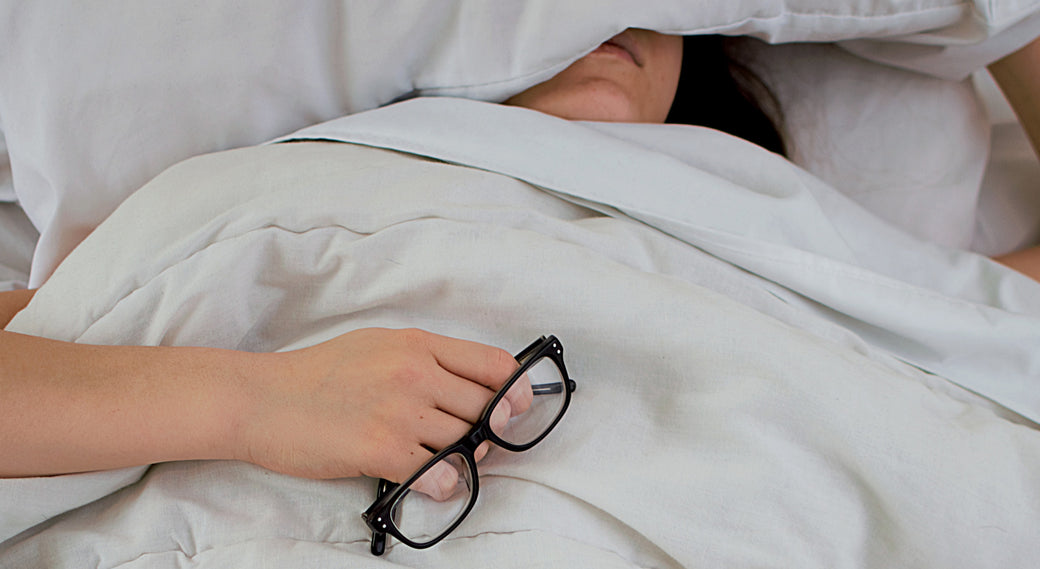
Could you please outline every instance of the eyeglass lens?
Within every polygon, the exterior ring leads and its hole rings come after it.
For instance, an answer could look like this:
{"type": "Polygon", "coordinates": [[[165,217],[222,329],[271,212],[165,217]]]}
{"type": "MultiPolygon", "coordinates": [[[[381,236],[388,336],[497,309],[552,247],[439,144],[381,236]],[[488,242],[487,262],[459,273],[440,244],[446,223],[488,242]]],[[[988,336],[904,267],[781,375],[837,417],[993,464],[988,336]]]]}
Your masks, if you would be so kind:
{"type": "Polygon", "coordinates": [[[517,379],[500,402],[496,410],[502,413],[509,412],[510,419],[504,427],[496,427],[493,423],[492,428],[495,434],[508,443],[520,445],[527,444],[541,436],[550,428],[560,413],[566,400],[566,387],[565,380],[555,362],[546,356],[534,363],[517,379]]]}
{"type": "Polygon", "coordinates": [[[448,530],[465,511],[467,506],[472,499],[473,487],[470,468],[466,465],[466,459],[461,453],[454,453],[446,456],[428,469],[395,504],[391,511],[395,524],[404,537],[418,543],[425,543],[435,539],[448,530]]]}

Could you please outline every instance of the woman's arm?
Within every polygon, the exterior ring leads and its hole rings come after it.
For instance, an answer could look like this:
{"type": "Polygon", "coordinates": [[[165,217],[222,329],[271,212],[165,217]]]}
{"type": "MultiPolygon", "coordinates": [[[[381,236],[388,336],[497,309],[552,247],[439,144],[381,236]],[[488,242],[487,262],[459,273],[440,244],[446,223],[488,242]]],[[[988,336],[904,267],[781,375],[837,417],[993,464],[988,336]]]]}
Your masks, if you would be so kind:
{"type": "Polygon", "coordinates": [[[259,354],[204,348],[100,346],[74,344],[0,331],[0,476],[12,477],[69,473],[187,459],[234,459],[252,462],[285,473],[319,479],[367,475],[400,481],[430,457],[429,448],[439,448],[459,438],[477,418],[493,392],[517,366],[507,351],[415,330],[366,329],[352,332],[311,348],[277,354],[259,354]]]}
{"type": "Polygon", "coordinates": [[[223,446],[231,435],[240,404],[235,397],[236,387],[255,365],[253,359],[238,354],[213,350],[94,346],[61,342],[4,331],[0,333],[0,456],[0,476],[12,477],[56,474],[114,468],[175,459],[227,457],[231,449],[223,446]]]}
{"type": "Polygon", "coordinates": [[[1037,39],[1023,48],[990,65],[988,69],[1010,103],[1033,145],[1034,150],[1040,155],[1040,39],[1037,39]]]}
{"type": "MultiPolygon", "coordinates": [[[[989,70],[1014,110],[1029,138],[1036,153],[1040,158],[1040,40],[1039,38],[1018,51],[990,65],[989,70]]],[[[994,259],[1035,279],[1040,281],[1040,247],[1034,247],[995,258],[994,259]]]]}
{"type": "Polygon", "coordinates": [[[20,311],[27,306],[35,293],[35,290],[16,290],[10,291],[0,292],[0,329],[4,328],[13,318],[20,311]]]}

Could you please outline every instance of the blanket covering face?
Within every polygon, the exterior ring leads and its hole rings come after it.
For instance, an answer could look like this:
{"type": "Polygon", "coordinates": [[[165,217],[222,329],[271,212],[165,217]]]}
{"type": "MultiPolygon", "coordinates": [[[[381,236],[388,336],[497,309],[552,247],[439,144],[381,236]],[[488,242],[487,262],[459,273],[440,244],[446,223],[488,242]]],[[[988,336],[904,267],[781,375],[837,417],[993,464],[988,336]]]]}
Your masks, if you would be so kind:
{"type": "MultiPolygon", "coordinates": [[[[71,476],[23,482],[17,497],[0,484],[7,512],[78,507],[92,491],[99,499],[34,527],[0,546],[0,566],[97,567],[387,567],[585,567],[1031,567],[1040,556],[1040,500],[1034,478],[1040,467],[1040,436],[1024,418],[916,367],[859,333],[850,316],[756,272],[746,261],[820,236],[810,223],[792,225],[782,206],[771,227],[755,216],[756,203],[826,210],[828,201],[782,191],[788,165],[756,148],[703,129],[661,127],[657,145],[694,145],[708,157],[734,152],[745,173],[724,174],[725,167],[669,188],[674,210],[654,223],[651,202],[668,158],[642,160],[639,131],[523,118],[550,140],[588,150],[567,166],[545,162],[526,178],[431,158],[374,147],[403,124],[417,134],[427,126],[399,108],[366,122],[332,125],[295,138],[332,138],[334,129],[369,138],[369,146],[312,140],[236,150],[192,159],[171,169],[134,195],[69,258],[9,329],[81,342],[212,346],[258,351],[293,350],[363,326],[417,327],[517,350],[543,332],[559,336],[578,387],[568,414],[551,436],[526,454],[493,451],[481,465],[480,502],[451,537],[429,551],[415,551],[395,543],[382,560],[368,554],[368,533],[358,514],[374,499],[373,480],[310,481],[286,477],[238,462],[188,462],[110,473],[109,485],[71,476]],[[684,208],[718,211],[723,205],[751,227],[738,237],[715,225],[700,229],[733,249],[731,257],[693,245],[678,223],[684,208]],[[586,176],[624,162],[629,193],[623,203],[598,202],[556,182],[586,176]],[[739,249],[754,240],[774,249],[739,249]]],[[[445,119],[436,138],[467,142],[491,154],[519,152],[524,132],[503,129],[497,149],[481,136],[488,114],[526,112],[487,105],[467,108],[468,123],[447,110],[456,103],[415,101],[409,109],[445,119]]],[[[996,269],[990,271],[1005,293],[975,308],[1002,323],[1000,303],[1035,289],[996,269]]],[[[883,284],[902,281],[813,252],[814,262],[853,284],[867,271],[883,284]]],[[[938,293],[907,284],[903,310],[924,315],[938,293]]],[[[822,244],[832,256],[851,255],[856,240],[822,244]]],[[[950,311],[970,301],[949,296],[950,311]]],[[[1031,316],[1007,314],[1009,326],[1031,316]]],[[[952,267],[976,262],[958,256],[952,267]]]]}

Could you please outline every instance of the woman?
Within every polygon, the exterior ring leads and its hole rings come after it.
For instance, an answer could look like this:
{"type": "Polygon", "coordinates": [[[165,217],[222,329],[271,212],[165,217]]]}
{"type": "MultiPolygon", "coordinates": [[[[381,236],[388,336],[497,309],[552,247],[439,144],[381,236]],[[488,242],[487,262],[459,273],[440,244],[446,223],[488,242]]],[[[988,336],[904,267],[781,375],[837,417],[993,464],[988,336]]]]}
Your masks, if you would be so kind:
{"type": "Polygon", "coordinates": [[[571,120],[688,124],[714,128],[748,140],[777,153],[786,155],[786,147],[776,123],[780,122],[776,103],[768,89],[747,70],[728,57],[721,36],[673,36],[640,29],[629,29],[612,38],[553,78],[508,99],[505,104],[526,107],[571,120]]]}
{"type": "MultiPolygon", "coordinates": [[[[46,475],[188,459],[233,459],[251,462],[283,473],[314,478],[369,476],[399,481],[412,474],[437,449],[457,440],[478,417],[488,399],[517,366],[508,351],[415,330],[364,329],[349,333],[324,343],[287,353],[258,354],[203,348],[84,346],[0,331],[0,356],[4,375],[0,379],[0,477],[46,475]]],[[[765,113],[749,103],[747,83],[735,78],[723,61],[691,54],[698,42],[641,30],[629,30],[615,37],[550,80],[506,101],[571,119],[659,122],[685,117],[714,100],[718,105],[707,109],[714,118],[721,108],[735,109],[724,124],[751,123],[744,136],[782,150],[782,140],[765,113]],[[720,81],[704,80],[700,67],[726,70],[720,81]],[[690,94],[703,100],[688,104],[690,94]]],[[[5,323],[27,303],[33,293],[23,291],[0,295],[0,322],[5,323]]]]}

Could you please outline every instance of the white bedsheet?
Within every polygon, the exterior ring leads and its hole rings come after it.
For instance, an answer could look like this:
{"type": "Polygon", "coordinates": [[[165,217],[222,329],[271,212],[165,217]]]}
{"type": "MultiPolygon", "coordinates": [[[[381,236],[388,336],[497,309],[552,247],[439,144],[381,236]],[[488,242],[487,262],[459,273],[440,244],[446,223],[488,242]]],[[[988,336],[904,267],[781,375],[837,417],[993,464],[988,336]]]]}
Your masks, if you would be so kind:
{"type": "MultiPolygon", "coordinates": [[[[580,384],[568,415],[549,439],[525,455],[493,454],[484,465],[480,504],[446,543],[421,553],[396,544],[383,561],[370,557],[360,513],[373,499],[372,480],[317,482],[287,478],[239,463],[178,463],[153,466],[139,483],[124,487],[128,471],[112,473],[108,489],[92,489],[100,500],[28,530],[0,546],[0,566],[137,567],[367,566],[470,567],[592,566],[615,567],[1034,567],[1040,556],[1040,435],[1024,418],[902,360],[944,375],[1035,421],[1039,285],[974,256],[926,246],[873,220],[835,192],[785,162],[743,142],[703,128],[570,124],[519,109],[455,100],[418,100],[312,129],[295,137],[352,139],[475,166],[467,167],[354,144],[298,141],[198,157],[173,168],[134,195],[68,258],[9,329],[89,343],[200,344],[252,350],[292,349],[363,326],[413,326],[517,349],[540,333],[556,333],[565,345],[568,368],[580,384]]],[[[0,511],[29,510],[44,497],[76,507],[86,494],[75,477],[0,482],[0,511]]]]}

